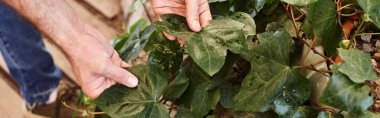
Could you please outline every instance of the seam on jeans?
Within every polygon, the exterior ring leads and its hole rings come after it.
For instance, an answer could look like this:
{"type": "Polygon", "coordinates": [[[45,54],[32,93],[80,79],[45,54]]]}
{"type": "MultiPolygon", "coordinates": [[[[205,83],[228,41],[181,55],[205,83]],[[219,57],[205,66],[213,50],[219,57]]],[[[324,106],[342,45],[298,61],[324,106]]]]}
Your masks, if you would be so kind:
{"type": "MultiPolygon", "coordinates": [[[[0,31],[0,39],[4,39],[4,40],[0,40],[3,45],[4,45],[5,49],[5,50],[9,52],[9,55],[11,58],[15,63],[16,65],[18,69],[19,67],[19,65],[13,54],[11,54],[11,50],[9,48],[9,44],[4,41],[5,40],[4,36],[2,31],[0,31]]],[[[18,84],[22,84],[20,86],[20,90],[21,94],[23,94],[22,90],[22,86],[24,86],[25,88],[26,84],[24,81],[20,81],[22,82],[18,84]]],[[[22,70],[21,68],[20,70],[20,74],[22,75],[20,75],[23,79],[25,76],[25,75],[23,71],[22,70]]]]}
{"type": "Polygon", "coordinates": [[[31,92],[30,97],[36,98],[34,97],[45,96],[47,95],[50,96],[50,93],[56,89],[58,89],[58,87],[53,88],[55,87],[48,87],[51,88],[47,90],[42,92],[34,93],[32,93],[31,92]]]}

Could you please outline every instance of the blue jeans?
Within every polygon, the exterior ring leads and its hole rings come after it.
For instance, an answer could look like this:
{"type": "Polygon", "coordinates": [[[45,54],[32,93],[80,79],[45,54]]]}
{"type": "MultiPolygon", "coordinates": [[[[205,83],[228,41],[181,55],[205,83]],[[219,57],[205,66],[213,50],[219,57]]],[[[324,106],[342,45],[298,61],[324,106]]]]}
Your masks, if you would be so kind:
{"type": "Polygon", "coordinates": [[[41,35],[37,32],[35,28],[16,14],[16,12],[9,7],[3,4],[0,0],[0,50],[7,65],[10,71],[11,75],[20,86],[20,91],[22,95],[26,101],[29,105],[36,104],[41,104],[45,103],[48,99],[51,92],[56,89],[59,83],[61,77],[61,73],[59,69],[55,66],[51,56],[45,48],[41,35]]]}

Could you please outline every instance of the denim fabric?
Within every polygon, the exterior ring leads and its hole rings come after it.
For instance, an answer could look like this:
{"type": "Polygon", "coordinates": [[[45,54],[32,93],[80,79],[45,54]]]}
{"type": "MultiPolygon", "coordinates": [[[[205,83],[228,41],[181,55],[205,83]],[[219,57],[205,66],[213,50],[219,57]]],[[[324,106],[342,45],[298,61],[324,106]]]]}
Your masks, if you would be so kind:
{"type": "Polygon", "coordinates": [[[29,23],[25,21],[19,16],[9,7],[0,2],[0,50],[9,69],[12,76],[20,86],[21,93],[26,101],[29,105],[36,104],[42,104],[47,101],[52,90],[56,89],[58,85],[60,80],[61,74],[60,70],[55,66],[51,56],[45,48],[41,35],[29,23]]]}

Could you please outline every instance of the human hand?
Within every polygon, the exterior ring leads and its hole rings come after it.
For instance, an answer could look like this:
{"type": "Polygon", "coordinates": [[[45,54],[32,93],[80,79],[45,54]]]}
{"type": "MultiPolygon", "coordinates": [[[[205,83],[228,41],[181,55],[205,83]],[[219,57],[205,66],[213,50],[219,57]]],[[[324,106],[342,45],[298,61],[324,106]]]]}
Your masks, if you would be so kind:
{"type": "Polygon", "coordinates": [[[67,54],[72,65],[73,70],[81,87],[83,92],[92,99],[97,98],[104,90],[117,83],[125,85],[129,87],[136,87],[138,83],[137,78],[122,67],[128,67],[128,64],[121,60],[117,52],[113,48],[101,34],[93,28],[85,24],[83,29],[80,31],[84,31],[78,36],[74,36],[76,42],[70,44],[69,48],[65,48],[63,49],[67,54]]]}
{"type": "MultiPolygon", "coordinates": [[[[186,17],[186,19],[191,30],[195,32],[200,32],[201,28],[207,25],[209,20],[212,20],[211,13],[209,7],[208,1],[206,0],[152,0],[152,6],[154,11],[158,17],[163,14],[175,14],[180,15],[186,17]]],[[[164,33],[168,39],[173,40],[177,38],[166,33],[164,33]]]]}

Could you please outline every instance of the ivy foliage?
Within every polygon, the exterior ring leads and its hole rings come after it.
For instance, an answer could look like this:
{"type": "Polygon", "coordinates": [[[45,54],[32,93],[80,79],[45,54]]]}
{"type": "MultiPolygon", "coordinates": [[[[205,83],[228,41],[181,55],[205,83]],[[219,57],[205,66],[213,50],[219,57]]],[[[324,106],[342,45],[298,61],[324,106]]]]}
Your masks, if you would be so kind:
{"type": "Polygon", "coordinates": [[[177,118],[228,117],[272,117],[301,118],[380,117],[377,113],[368,110],[369,107],[373,107],[376,96],[368,96],[372,89],[364,83],[368,81],[376,81],[378,77],[373,69],[371,54],[362,51],[355,46],[362,42],[358,33],[379,32],[380,0],[350,0],[340,3],[334,0],[209,0],[213,20],[199,32],[192,32],[188,26],[185,17],[171,14],[161,15],[162,21],[157,21],[149,25],[143,19],[130,28],[130,32],[125,33],[114,41],[114,47],[125,62],[132,62],[143,51],[149,54],[147,64],[139,65],[127,69],[139,78],[139,85],[135,88],[129,88],[119,85],[113,86],[102,93],[100,97],[95,100],[95,105],[111,117],[132,117],[161,118],[173,117],[177,118]],[[313,85],[305,74],[305,70],[311,70],[330,79],[318,100],[311,99],[313,86],[325,86],[323,85],[313,85]],[[302,65],[303,60],[302,49],[306,49],[307,54],[313,54],[323,57],[326,70],[321,70],[315,66],[321,64],[302,65]],[[184,40],[185,44],[181,45],[176,41],[170,41],[161,32],[166,32],[184,40]],[[348,21],[354,21],[362,24],[347,31],[344,25],[348,21]],[[353,41],[345,47],[340,47],[340,42],[349,40],[353,41]],[[355,8],[353,16],[346,16],[351,8],[355,8]],[[319,51],[315,49],[320,44],[325,51],[319,51]],[[307,40],[311,40],[309,44],[307,40]]]}

